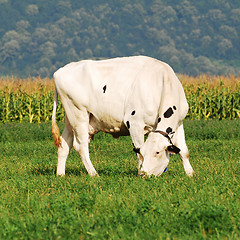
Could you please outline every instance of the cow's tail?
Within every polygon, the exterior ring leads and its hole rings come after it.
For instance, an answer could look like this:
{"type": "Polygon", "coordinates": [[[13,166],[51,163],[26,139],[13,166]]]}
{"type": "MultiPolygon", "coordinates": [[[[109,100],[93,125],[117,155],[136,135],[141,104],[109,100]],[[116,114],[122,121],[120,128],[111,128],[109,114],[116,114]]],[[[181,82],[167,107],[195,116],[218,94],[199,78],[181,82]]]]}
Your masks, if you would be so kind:
{"type": "Polygon", "coordinates": [[[52,134],[54,141],[55,145],[58,147],[62,146],[61,145],[61,141],[60,132],[56,122],[56,115],[57,109],[58,93],[56,87],[55,88],[55,94],[53,110],[52,117],[52,134]]]}

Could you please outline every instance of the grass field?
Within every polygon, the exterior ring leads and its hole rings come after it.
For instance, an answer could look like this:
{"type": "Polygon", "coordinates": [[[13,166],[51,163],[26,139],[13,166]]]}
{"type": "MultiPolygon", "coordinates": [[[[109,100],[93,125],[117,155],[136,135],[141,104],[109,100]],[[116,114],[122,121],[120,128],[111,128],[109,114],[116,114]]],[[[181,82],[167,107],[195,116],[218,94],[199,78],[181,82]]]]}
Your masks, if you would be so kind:
{"type": "Polygon", "coordinates": [[[95,178],[89,177],[76,152],[72,151],[68,159],[65,177],[55,177],[57,153],[51,137],[50,124],[46,123],[39,124],[13,123],[0,124],[0,190],[1,194],[0,215],[0,239],[240,239],[240,165],[240,120],[207,120],[193,121],[185,120],[186,139],[190,152],[190,160],[197,176],[189,179],[184,172],[179,156],[172,157],[166,173],[159,177],[142,178],[137,175],[137,160],[132,150],[132,146],[129,136],[114,140],[110,135],[104,134],[96,135],[95,140],[91,142],[90,151],[92,161],[100,176],[95,178]]]}

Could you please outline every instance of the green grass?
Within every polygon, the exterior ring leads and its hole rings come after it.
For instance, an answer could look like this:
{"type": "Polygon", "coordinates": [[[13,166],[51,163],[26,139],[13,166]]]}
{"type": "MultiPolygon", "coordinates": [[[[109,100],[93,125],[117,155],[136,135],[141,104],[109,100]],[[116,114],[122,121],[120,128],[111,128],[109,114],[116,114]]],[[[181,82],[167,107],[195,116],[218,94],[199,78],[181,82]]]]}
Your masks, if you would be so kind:
{"type": "Polygon", "coordinates": [[[137,175],[137,160],[132,150],[132,145],[129,137],[114,139],[109,135],[105,134],[96,135],[90,147],[92,161],[100,176],[96,178],[89,177],[76,152],[72,151],[67,162],[66,177],[55,177],[57,156],[56,149],[51,138],[50,124],[0,124],[0,239],[225,239],[240,239],[240,201],[239,197],[240,187],[240,147],[240,120],[204,121],[187,121],[185,123],[186,138],[190,152],[191,163],[196,173],[196,177],[188,178],[184,172],[179,156],[172,157],[167,172],[159,177],[142,178],[137,175]]]}

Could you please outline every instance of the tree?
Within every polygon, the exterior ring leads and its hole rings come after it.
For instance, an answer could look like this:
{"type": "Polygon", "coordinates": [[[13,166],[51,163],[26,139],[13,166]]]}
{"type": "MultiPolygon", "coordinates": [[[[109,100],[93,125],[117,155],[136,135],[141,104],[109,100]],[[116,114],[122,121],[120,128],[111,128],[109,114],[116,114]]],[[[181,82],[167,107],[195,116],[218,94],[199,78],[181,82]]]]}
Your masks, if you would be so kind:
{"type": "Polygon", "coordinates": [[[50,33],[48,29],[41,27],[37,28],[36,28],[32,35],[32,40],[33,44],[38,45],[42,44],[47,41],[48,41],[51,33],[50,33]]]}
{"type": "Polygon", "coordinates": [[[90,58],[92,58],[93,54],[91,49],[87,48],[85,51],[85,55],[87,59],[90,58]]]}
{"type": "Polygon", "coordinates": [[[236,30],[232,27],[226,25],[222,25],[219,30],[220,30],[220,34],[225,38],[230,39],[235,39],[239,40],[238,38],[238,34],[236,30]]]}
{"type": "Polygon", "coordinates": [[[218,47],[219,54],[222,56],[224,56],[228,50],[229,50],[233,47],[231,41],[228,39],[223,38],[217,45],[218,47]]]}
{"type": "Polygon", "coordinates": [[[8,3],[8,0],[0,0],[0,4],[4,4],[8,3]]]}
{"type": "Polygon", "coordinates": [[[181,68],[181,62],[178,56],[173,55],[173,56],[170,57],[169,62],[169,63],[174,70],[175,71],[179,72],[181,68]]]}
{"type": "Polygon", "coordinates": [[[0,54],[1,62],[2,63],[13,61],[18,55],[19,49],[20,51],[20,46],[17,40],[11,40],[7,42],[6,42],[0,50],[0,54]]]}
{"type": "Polygon", "coordinates": [[[196,62],[197,64],[199,73],[204,72],[208,74],[214,74],[216,73],[215,68],[211,61],[206,57],[202,56],[198,56],[200,57],[196,58],[196,62]]]}
{"type": "Polygon", "coordinates": [[[11,31],[6,32],[2,38],[2,42],[5,43],[9,42],[9,41],[18,39],[19,35],[17,32],[18,31],[13,30],[9,30],[11,31]]]}
{"type": "Polygon", "coordinates": [[[207,16],[209,19],[210,20],[215,23],[221,22],[221,20],[225,19],[225,16],[220,9],[212,9],[208,11],[207,16]]]}
{"type": "MultiPolygon", "coordinates": [[[[80,60],[79,59],[79,57],[74,48],[70,48],[70,49],[67,53],[66,60],[65,58],[66,62],[71,62],[80,60]]],[[[91,53],[90,54],[91,56],[91,53]]]]}
{"type": "Polygon", "coordinates": [[[68,62],[88,58],[102,58],[140,54],[152,56],[170,63],[177,71],[182,72],[196,74],[201,71],[209,71],[208,66],[214,66],[214,71],[223,72],[223,65],[228,67],[232,65],[235,73],[239,72],[240,67],[239,63],[240,47],[239,37],[240,10],[238,1],[216,0],[209,1],[185,0],[180,1],[174,0],[140,0],[102,1],[90,0],[86,1],[68,0],[37,0],[33,1],[25,0],[18,1],[10,0],[0,0],[0,62],[0,72],[18,72],[24,76],[34,73],[52,74],[52,71],[68,62]],[[208,63],[204,57],[211,59],[208,63]]]}
{"type": "Polygon", "coordinates": [[[34,16],[38,14],[39,12],[38,5],[34,4],[29,4],[26,8],[25,10],[28,15],[30,16],[34,16]]]}
{"type": "Polygon", "coordinates": [[[211,44],[212,40],[210,36],[206,35],[207,36],[202,37],[201,41],[202,39],[201,43],[202,41],[202,48],[209,48],[207,47],[211,44]]]}
{"type": "Polygon", "coordinates": [[[55,49],[57,46],[58,45],[53,42],[48,41],[44,43],[40,46],[39,50],[41,51],[41,55],[44,56],[45,56],[51,59],[52,58],[54,57],[56,53],[55,54],[55,49]]]}
{"type": "Polygon", "coordinates": [[[233,9],[231,12],[231,13],[230,17],[233,22],[234,20],[234,23],[239,24],[240,22],[240,8],[236,8],[238,9],[233,9]]]}
{"type": "Polygon", "coordinates": [[[30,25],[29,21],[23,20],[21,20],[16,23],[16,28],[17,32],[21,32],[20,33],[27,31],[27,29],[28,29],[30,25]]]}

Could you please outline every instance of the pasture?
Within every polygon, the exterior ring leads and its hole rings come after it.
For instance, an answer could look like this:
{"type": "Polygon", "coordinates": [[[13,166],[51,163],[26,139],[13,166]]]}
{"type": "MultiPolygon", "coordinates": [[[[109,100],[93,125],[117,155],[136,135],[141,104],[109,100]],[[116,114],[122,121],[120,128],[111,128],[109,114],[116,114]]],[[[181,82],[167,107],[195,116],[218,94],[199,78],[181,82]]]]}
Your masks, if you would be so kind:
{"type": "MultiPolygon", "coordinates": [[[[190,178],[186,176],[179,156],[172,156],[167,172],[159,177],[142,178],[137,175],[137,159],[132,150],[132,145],[129,137],[114,139],[108,134],[97,134],[90,145],[90,154],[93,164],[101,177],[90,178],[76,153],[73,149],[68,158],[65,177],[56,177],[57,150],[54,145],[51,136],[51,123],[34,124],[26,123],[0,123],[0,130],[0,215],[0,239],[240,239],[240,200],[239,196],[240,188],[240,119],[234,120],[185,120],[186,139],[190,152],[190,161],[196,173],[196,177],[190,178]]],[[[64,124],[59,124],[62,130],[64,124]]]]}

